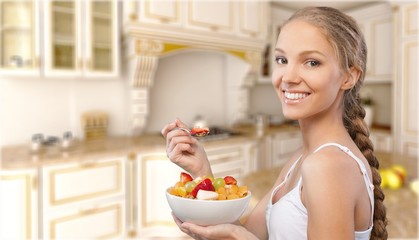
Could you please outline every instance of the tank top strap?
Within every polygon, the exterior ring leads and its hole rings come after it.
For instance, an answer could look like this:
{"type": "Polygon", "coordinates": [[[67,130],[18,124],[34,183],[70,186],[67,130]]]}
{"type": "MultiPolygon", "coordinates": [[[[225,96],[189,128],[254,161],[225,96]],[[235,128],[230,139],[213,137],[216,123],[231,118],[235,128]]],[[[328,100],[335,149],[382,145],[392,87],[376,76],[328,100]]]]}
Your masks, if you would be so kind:
{"type": "Polygon", "coordinates": [[[365,166],[363,162],[348,148],[337,143],[326,143],[317,148],[314,152],[314,153],[319,151],[324,148],[329,146],[333,146],[337,147],[344,152],[354,159],[357,163],[363,175],[364,181],[366,185],[370,200],[372,212],[371,210],[371,222],[373,218],[374,202],[374,186],[371,181],[368,174],[365,166]]]}

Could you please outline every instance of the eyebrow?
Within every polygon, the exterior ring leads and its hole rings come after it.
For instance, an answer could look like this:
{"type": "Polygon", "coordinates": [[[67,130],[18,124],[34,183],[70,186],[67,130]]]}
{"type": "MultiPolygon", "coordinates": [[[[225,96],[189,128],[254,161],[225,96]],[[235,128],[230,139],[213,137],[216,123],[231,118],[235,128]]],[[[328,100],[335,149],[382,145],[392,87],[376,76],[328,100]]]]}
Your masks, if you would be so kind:
{"type": "MultiPolygon", "coordinates": [[[[311,54],[315,53],[313,54],[319,54],[325,57],[327,56],[321,52],[317,50],[306,50],[302,52],[297,55],[302,56],[311,54]]],[[[285,51],[279,48],[275,48],[275,51],[278,52],[285,53],[285,51]]]]}

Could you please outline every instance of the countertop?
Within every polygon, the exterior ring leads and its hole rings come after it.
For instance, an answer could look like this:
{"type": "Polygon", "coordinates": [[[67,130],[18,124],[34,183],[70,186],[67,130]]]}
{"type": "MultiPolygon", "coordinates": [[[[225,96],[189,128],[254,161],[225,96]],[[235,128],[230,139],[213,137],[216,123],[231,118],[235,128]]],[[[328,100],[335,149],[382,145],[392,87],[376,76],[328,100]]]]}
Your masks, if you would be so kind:
{"type": "MultiPolygon", "coordinates": [[[[418,177],[418,166],[417,159],[412,158],[408,158],[395,154],[384,153],[376,152],[375,154],[380,163],[380,168],[386,168],[396,163],[404,165],[408,171],[407,182],[402,188],[396,190],[384,189],[385,197],[384,203],[387,210],[387,217],[389,221],[387,228],[389,236],[389,239],[404,239],[408,238],[413,239],[418,239],[418,196],[409,187],[409,182],[418,177]]],[[[266,169],[254,172],[244,177],[243,182],[252,192],[252,202],[255,203],[259,201],[269,190],[273,185],[282,167],[273,167],[275,168],[266,169]]]]}
{"type": "MultiPolygon", "coordinates": [[[[34,168],[40,166],[54,164],[65,163],[77,161],[83,161],[115,157],[128,156],[132,154],[137,154],[157,152],[165,152],[165,139],[158,133],[153,134],[146,134],[134,137],[124,136],[111,136],[101,140],[83,141],[75,141],[74,147],[63,151],[59,146],[49,146],[36,153],[31,152],[29,143],[11,146],[6,146],[1,149],[1,159],[0,170],[10,170],[34,168]]],[[[251,126],[237,126],[231,129],[241,134],[232,136],[226,139],[210,141],[203,141],[204,148],[208,148],[222,146],[228,144],[239,144],[248,141],[254,141],[258,139],[255,129],[251,126]]],[[[284,124],[267,128],[265,132],[265,136],[279,132],[298,130],[297,126],[288,124],[284,124]]]]}

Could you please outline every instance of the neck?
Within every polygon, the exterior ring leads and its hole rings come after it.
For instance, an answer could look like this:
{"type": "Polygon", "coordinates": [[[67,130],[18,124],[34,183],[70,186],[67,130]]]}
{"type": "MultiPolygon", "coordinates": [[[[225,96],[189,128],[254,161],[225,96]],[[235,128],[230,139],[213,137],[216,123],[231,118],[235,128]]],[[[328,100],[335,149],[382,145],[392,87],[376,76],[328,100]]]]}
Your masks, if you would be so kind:
{"type": "Polygon", "coordinates": [[[315,151],[320,145],[331,142],[335,142],[343,144],[347,144],[351,139],[343,123],[342,114],[336,114],[336,110],[331,112],[328,112],[319,114],[315,116],[305,119],[298,120],[299,122],[303,138],[303,149],[304,153],[309,154],[315,151]]]}

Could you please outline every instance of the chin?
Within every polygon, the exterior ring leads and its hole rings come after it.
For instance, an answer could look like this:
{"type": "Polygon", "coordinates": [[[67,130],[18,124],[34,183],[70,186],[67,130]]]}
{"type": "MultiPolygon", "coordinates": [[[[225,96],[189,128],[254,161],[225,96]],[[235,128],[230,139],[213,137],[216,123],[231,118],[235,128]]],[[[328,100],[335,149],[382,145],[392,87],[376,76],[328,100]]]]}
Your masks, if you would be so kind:
{"type": "Polygon", "coordinates": [[[297,113],[295,113],[284,111],[283,112],[284,117],[288,120],[294,121],[298,121],[301,117],[302,116],[297,113]]]}

